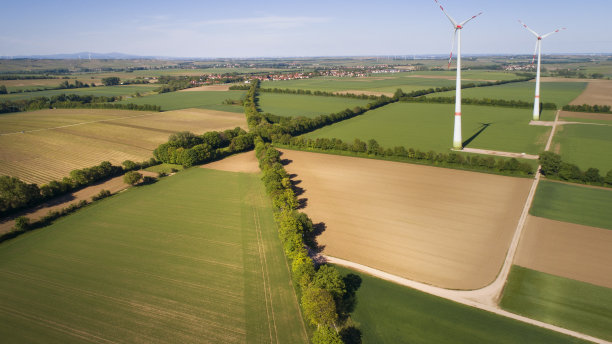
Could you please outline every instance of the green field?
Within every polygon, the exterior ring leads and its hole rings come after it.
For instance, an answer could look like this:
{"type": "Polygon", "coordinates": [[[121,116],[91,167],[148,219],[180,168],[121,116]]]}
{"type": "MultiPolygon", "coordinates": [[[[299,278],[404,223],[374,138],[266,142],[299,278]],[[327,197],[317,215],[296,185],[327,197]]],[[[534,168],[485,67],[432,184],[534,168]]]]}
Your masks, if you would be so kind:
{"type": "Polygon", "coordinates": [[[284,94],[261,92],[259,98],[259,105],[262,112],[283,116],[295,116],[314,117],[325,114],[328,114],[341,111],[347,108],[353,108],[359,106],[363,106],[370,102],[369,100],[356,99],[339,97],[333,97],[302,95],[284,94]]]}
{"type": "Polygon", "coordinates": [[[550,331],[440,298],[344,268],[338,267],[344,273],[353,273],[359,275],[362,279],[361,287],[357,290],[357,305],[351,317],[363,333],[363,343],[414,343],[451,343],[455,344],[464,343],[582,343],[586,342],[550,331]]]}
{"type": "Polygon", "coordinates": [[[165,163],[162,163],[162,164],[151,166],[145,169],[146,171],[158,173],[164,173],[166,174],[173,173],[173,170],[180,171],[184,169],[185,168],[181,165],[165,163]]]}
{"type": "MultiPolygon", "coordinates": [[[[481,99],[485,98],[492,99],[518,100],[528,102],[533,102],[535,91],[535,82],[521,82],[519,83],[512,83],[495,86],[471,88],[462,90],[462,98],[472,98],[481,99]]],[[[554,103],[559,107],[567,104],[580,95],[586,87],[587,83],[575,82],[541,82],[541,101],[544,103],[554,103]]],[[[437,93],[428,95],[428,97],[455,97],[455,91],[437,93]]]]}
{"type": "Polygon", "coordinates": [[[599,169],[601,174],[605,175],[608,171],[612,170],[612,158],[610,158],[610,152],[612,152],[612,126],[608,125],[587,125],[573,124],[569,125],[558,126],[553,139],[553,149],[561,155],[563,160],[577,165],[583,170],[593,167],[599,169]]]}
{"type": "Polygon", "coordinates": [[[603,228],[612,229],[612,212],[609,211],[612,204],[612,190],[600,189],[543,180],[539,184],[535,196],[533,204],[530,210],[531,215],[562,221],[603,228]]]}
{"type": "Polygon", "coordinates": [[[607,288],[556,276],[532,270],[517,266],[513,266],[500,305],[506,310],[548,323],[610,341],[612,337],[612,328],[610,324],[612,317],[612,289],[607,288]]]}
{"type": "Polygon", "coordinates": [[[47,227],[0,244],[0,336],[5,343],[79,343],[83,342],[166,343],[216,342],[221,343],[306,343],[307,339],[286,263],[273,220],[270,203],[257,175],[192,168],[151,185],[134,188],[90,206],[47,227]]]}
{"type": "Polygon", "coordinates": [[[38,97],[51,97],[56,95],[65,94],[93,95],[96,96],[127,96],[139,93],[144,93],[151,92],[159,86],[155,85],[127,85],[125,86],[103,86],[84,88],[72,89],[50,90],[35,92],[18,93],[12,94],[0,95],[0,101],[9,100],[16,100],[33,98],[38,97]]]}
{"type": "MultiPolygon", "coordinates": [[[[440,152],[448,151],[452,146],[452,140],[454,120],[453,114],[454,104],[395,103],[369,112],[363,115],[322,128],[306,135],[310,138],[337,138],[351,142],[356,138],[364,140],[375,139],[383,146],[390,147],[401,145],[426,151],[432,150],[440,152]]],[[[550,131],[549,127],[527,125],[531,118],[530,110],[496,107],[474,106],[463,106],[462,134],[464,142],[477,134],[466,147],[489,149],[513,152],[538,154],[544,147],[550,131]]],[[[552,111],[545,111],[543,117],[552,118],[552,111]]]]}
{"type": "Polygon", "coordinates": [[[161,106],[163,111],[175,110],[189,108],[198,108],[239,113],[245,112],[241,105],[233,105],[223,104],[223,101],[227,99],[238,100],[244,97],[246,91],[191,91],[189,92],[173,92],[151,95],[143,97],[129,99],[121,101],[121,103],[149,104],[161,106]]]}

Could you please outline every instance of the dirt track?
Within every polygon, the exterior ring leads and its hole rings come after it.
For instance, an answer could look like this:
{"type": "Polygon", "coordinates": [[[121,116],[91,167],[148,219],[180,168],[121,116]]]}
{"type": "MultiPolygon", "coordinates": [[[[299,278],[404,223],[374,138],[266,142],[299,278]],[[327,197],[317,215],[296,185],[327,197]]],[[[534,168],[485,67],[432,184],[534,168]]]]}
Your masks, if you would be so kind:
{"type": "Polygon", "coordinates": [[[233,155],[222,160],[217,161],[206,164],[201,166],[202,168],[206,168],[224,171],[234,172],[253,173],[257,173],[260,171],[258,161],[255,155],[254,151],[247,152],[233,155]]]}
{"type": "Polygon", "coordinates": [[[520,243],[515,260],[516,264],[524,267],[551,274],[602,286],[612,288],[612,252],[612,230],[598,228],[563,222],[538,217],[528,216],[527,226],[520,243]]]}
{"type": "Polygon", "coordinates": [[[296,174],[297,186],[306,190],[300,197],[308,199],[305,210],[315,223],[323,222],[327,227],[319,238],[319,243],[325,246],[324,254],[349,260],[413,280],[451,289],[477,289],[491,283],[496,277],[503,262],[532,182],[530,179],[515,178],[393,162],[284,150],[283,158],[293,161],[285,167],[289,173],[296,174]]]}
{"type": "MultiPolygon", "coordinates": [[[[129,187],[123,180],[123,176],[119,176],[106,181],[57,198],[26,211],[21,212],[7,218],[3,218],[0,222],[0,234],[6,233],[12,229],[14,225],[14,218],[21,216],[29,217],[31,221],[35,221],[45,216],[51,211],[58,211],[73,203],[76,203],[82,200],[91,201],[92,196],[99,194],[102,189],[108,190],[113,194],[129,187]]],[[[140,173],[146,176],[156,177],[157,173],[150,172],[141,170],[140,173]]]]}

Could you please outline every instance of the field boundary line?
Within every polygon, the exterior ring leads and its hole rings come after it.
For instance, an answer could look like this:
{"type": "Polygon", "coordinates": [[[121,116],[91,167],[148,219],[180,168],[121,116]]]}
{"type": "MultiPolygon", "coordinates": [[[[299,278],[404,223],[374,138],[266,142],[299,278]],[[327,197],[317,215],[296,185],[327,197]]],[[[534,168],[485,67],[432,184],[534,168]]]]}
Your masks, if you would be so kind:
{"type": "Polygon", "coordinates": [[[114,121],[134,118],[154,115],[160,113],[149,113],[145,114],[124,117],[109,119],[93,121],[85,122],[81,122],[67,125],[48,128],[45,128],[29,130],[5,133],[0,133],[0,136],[5,136],[18,134],[36,132],[50,130],[65,128],[69,127],[82,125],[96,123],[114,121]]]}
{"type": "Polygon", "coordinates": [[[274,328],[276,343],[279,343],[278,338],[278,332],[276,327],[275,316],[272,301],[272,297],[270,287],[269,279],[269,275],[267,269],[267,261],[265,253],[265,248],[263,244],[263,238],[261,235],[261,227],[258,214],[255,206],[252,206],[252,210],[254,219],[254,223],[256,234],[259,256],[260,263],[262,272],[262,277],[264,284],[264,293],[266,305],[266,311],[268,319],[268,324],[270,336],[270,342],[273,343],[274,339],[272,335],[272,327],[270,324],[270,312],[272,313],[272,323],[274,328]],[[268,301],[270,304],[270,311],[268,309],[268,301]]]}
{"type": "Polygon", "coordinates": [[[365,273],[369,275],[423,292],[471,307],[479,309],[505,317],[574,337],[600,344],[612,344],[611,342],[582,333],[557,326],[523,316],[503,310],[493,305],[487,305],[461,296],[460,291],[450,290],[429,285],[398,276],[361,264],[330,256],[322,256],[329,263],[335,264],[351,268],[365,273]]]}

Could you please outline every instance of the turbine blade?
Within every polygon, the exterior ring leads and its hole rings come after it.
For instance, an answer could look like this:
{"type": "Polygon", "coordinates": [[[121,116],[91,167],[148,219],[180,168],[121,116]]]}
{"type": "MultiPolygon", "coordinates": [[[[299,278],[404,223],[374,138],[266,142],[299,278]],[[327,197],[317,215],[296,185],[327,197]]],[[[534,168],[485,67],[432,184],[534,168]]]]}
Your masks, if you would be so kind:
{"type": "Polygon", "coordinates": [[[533,56],[531,64],[533,64],[535,60],[538,48],[540,41],[541,40],[536,40],[536,43],[533,56]]]}
{"type": "Polygon", "coordinates": [[[567,29],[563,27],[563,28],[556,29],[556,30],[551,32],[541,36],[543,37],[541,38],[545,38],[553,34],[561,31],[562,30],[563,30],[567,29]]]}
{"type": "Polygon", "coordinates": [[[436,0],[434,0],[439,6],[440,8],[446,16],[450,21],[455,28],[457,25],[456,21],[446,12],[441,4],[436,0]]]}
{"type": "Polygon", "coordinates": [[[534,35],[538,38],[540,37],[540,35],[531,29],[525,24],[520,20],[518,20],[520,24],[534,35]]]}
{"type": "Polygon", "coordinates": [[[452,43],[449,60],[447,69],[448,68],[449,70],[450,68],[453,55],[454,48],[457,35],[457,29],[454,30],[454,31],[452,43]]]}
{"type": "Polygon", "coordinates": [[[460,26],[464,26],[466,23],[479,16],[484,12],[481,12],[464,21],[459,24],[460,26]]]}

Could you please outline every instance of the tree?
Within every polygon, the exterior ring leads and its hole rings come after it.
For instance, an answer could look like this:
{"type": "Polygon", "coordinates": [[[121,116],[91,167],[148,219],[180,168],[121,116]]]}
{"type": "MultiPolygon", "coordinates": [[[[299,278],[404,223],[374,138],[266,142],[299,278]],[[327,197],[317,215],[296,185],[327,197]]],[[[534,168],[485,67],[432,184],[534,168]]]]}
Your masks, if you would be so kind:
{"type": "Polygon", "coordinates": [[[600,176],[598,168],[589,168],[585,173],[584,175],[586,183],[587,182],[595,183],[599,183],[604,179],[600,176]]]}
{"type": "Polygon", "coordinates": [[[320,326],[327,326],[329,327],[334,326],[337,316],[335,303],[331,294],[329,291],[312,286],[309,286],[303,293],[301,301],[304,312],[306,316],[313,325],[320,326]]]}
{"type": "Polygon", "coordinates": [[[139,166],[134,162],[130,160],[126,160],[122,162],[123,167],[126,171],[138,169],[139,166]]]}
{"type": "Polygon", "coordinates": [[[547,175],[556,175],[559,171],[561,167],[562,161],[559,155],[549,151],[547,151],[540,154],[540,158],[539,158],[541,166],[541,170],[542,174],[547,175]]]}
{"type": "Polygon", "coordinates": [[[315,287],[327,290],[331,293],[335,300],[339,300],[346,291],[346,287],[342,278],[339,271],[335,267],[328,265],[322,265],[316,273],[311,284],[315,287]]]}
{"type": "Polygon", "coordinates": [[[15,219],[15,224],[14,226],[15,230],[20,231],[24,231],[30,228],[30,219],[24,216],[20,216],[15,219]]]}
{"type": "Polygon", "coordinates": [[[120,78],[118,77],[108,77],[102,79],[102,83],[106,86],[120,85],[119,84],[120,82],[120,78]]]}
{"type": "Polygon", "coordinates": [[[125,174],[123,179],[126,184],[134,185],[136,184],[140,181],[143,176],[142,174],[135,171],[130,171],[126,173],[125,174]]]}
{"type": "Polygon", "coordinates": [[[344,343],[341,338],[339,334],[333,329],[329,327],[325,326],[320,326],[314,332],[311,340],[313,344],[342,344],[344,343]]]}
{"type": "Polygon", "coordinates": [[[612,170],[609,170],[604,179],[604,182],[609,185],[612,185],[612,170]]]}
{"type": "Polygon", "coordinates": [[[0,94],[6,94],[8,93],[7,89],[5,85],[0,85],[0,94]]]}

